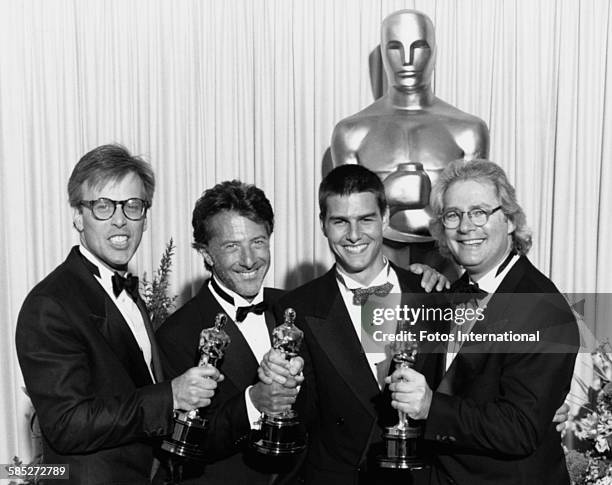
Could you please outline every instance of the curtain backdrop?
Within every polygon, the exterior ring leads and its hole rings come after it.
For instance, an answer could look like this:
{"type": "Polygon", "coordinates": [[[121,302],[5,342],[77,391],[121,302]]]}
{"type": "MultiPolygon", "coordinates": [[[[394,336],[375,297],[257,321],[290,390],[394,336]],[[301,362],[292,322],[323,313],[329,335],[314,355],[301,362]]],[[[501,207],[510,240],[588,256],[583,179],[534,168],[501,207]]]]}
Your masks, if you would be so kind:
{"type": "MultiPolygon", "coordinates": [[[[399,8],[416,8],[430,15],[436,27],[438,53],[434,90],[439,97],[486,120],[491,132],[491,159],[503,166],[516,186],[535,236],[531,260],[564,291],[612,292],[612,256],[608,247],[612,236],[612,94],[611,3],[607,0],[200,0],[3,0],[0,5],[0,211],[2,219],[0,289],[1,338],[0,463],[7,463],[13,455],[30,458],[33,448],[28,428],[29,408],[13,345],[17,314],[26,293],[62,260],[76,240],[65,186],[73,165],[85,152],[98,145],[117,141],[152,162],[158,181],[149,227],[131,269],[151,276],[170,237],[176,242],[171,289],[182,303],[196,291],[204,275],[203,263],[191,248],[191,208],[203,190],[220,181],[235,178],[259,185],[269,197],[276,211],[272,267],[266,284],[289,289],[323,272],[332,262],[318,226],[316,196],[334,123],[374,101],[368,59],[378,44],[381,19],[399,8]]],[[[596,330],[600,338],[611,334],[604,319],[596,330]]]]}

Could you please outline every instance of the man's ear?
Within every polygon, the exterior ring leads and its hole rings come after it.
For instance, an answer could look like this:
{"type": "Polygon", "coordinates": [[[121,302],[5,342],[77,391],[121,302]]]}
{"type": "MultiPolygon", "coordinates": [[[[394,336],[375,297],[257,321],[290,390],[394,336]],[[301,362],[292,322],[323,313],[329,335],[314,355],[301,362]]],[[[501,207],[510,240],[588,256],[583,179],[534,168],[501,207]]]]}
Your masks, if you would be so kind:
{"type": "Polygon", "coordinates": [[[73,227],[80,233],[82,232],[84,228],[83,223],[83,216],[81,208],[74,208],[73,211],[73,227]]]}
{"type": "Polygon", "coordinates": [[[321,213],[319,216],[320,227],[325,237],[328,237],[326,231],[325,226],[325,222],[323,217],[321,213]]]}
{"type": "Polygon", "coordinates": [[[148,218],[146,214],[145,215],[143,223],[143,232],[145,232],[147,230],[148,226],[148,218]]]}
{"type": "Polygon", "coordinates": [[[389,225],[390,213],[389,207],[387,206],[384,211],[382,215],[382,221],[383,231],[386,230],[389,225]]]}
{"type": "Polygon", "coordinates": [[[214,263],[212,258],[209,253],[206,246],[204,246],[199,249],[199,251],[203,258],[204,262],[207,267],[213,267],[214,263]]]}
{"type": "Polygon", "coordinates": [[[515,231],[516,227],[514,223],[510,218],[506,216],[507,220],[508,227],[507,234],[509,235],[513,233],[515,231]]]}

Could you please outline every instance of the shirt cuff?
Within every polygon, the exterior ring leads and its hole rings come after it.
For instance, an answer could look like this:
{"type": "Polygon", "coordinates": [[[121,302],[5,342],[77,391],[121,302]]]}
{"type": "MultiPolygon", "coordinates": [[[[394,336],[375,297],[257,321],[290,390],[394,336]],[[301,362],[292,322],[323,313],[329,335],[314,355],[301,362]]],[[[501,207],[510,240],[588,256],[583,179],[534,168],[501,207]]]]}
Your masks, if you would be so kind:
{"type": "Polygon", "coordinates": [[[257,409],[253,403],[250,397],[250,390],[253,386],[251,385],[246,388],[244,396],[245,396],[245,400],[247,415],[250,426],[250,428],[256,430],[260,429],[260,421],[261,413],[257,409]]]}

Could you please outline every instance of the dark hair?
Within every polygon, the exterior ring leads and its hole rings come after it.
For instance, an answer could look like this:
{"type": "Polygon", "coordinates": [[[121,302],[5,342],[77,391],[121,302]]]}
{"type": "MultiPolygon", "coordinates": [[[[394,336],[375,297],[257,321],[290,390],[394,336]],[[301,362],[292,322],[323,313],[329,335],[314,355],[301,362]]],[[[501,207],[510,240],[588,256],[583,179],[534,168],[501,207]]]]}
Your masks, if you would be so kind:
{"type": "Polygon", "coordinates": [[[441,218],[444,209],[443,199],[446,192],[452,184],[458,181],[473,180],[490,184],[494,187],[504,214],[514,224],[515,229],[512,235],[513,248],[520,254],[527,254],[532,244],[531,232],[526,224],[526,217],[523,210],[517,201],[515,188],[509,182],[503,169],[494,163],[487,160],[478,159],[472,161],[456,160],[448,164],[440,176],[431,193],[430,200],[430,208],[433,216],[430,222],[430,230],[432,235],[438,242],[441,254],[449,255],[444,229],[441,218]]]}
{"type": "Polygon", "coordinates": [[[355,193],[370,192],[375,195],[382,216],[387,208],[384,186],[381,180],[375,173],[360,165],[350,164],[338,166],[326,175],[319,187],[319,200],[320,218],[325,220],[327,209],[326,201],[329,197],[334,195],[347,196],[355,193]]]}
{"type": "Polygon", "coordinates": [[[94,189],[102,187],[110,182],[120,180],[130,173],[135,173],[143,182],[146,200],[151,204],[155,188],[155,178],[151,165],[139,157],[131,155],[127,149],[117,144],[107,144],[95,148],[84,155],[75,166],[69,179],[67,187],[69,202],[72,207],[79,207],[83,197],[82,192],[84,184],[94,189]]]}
{"type": "Polygon", "coordinates": [[[255,222],[264,224],[269,235],[273,232],[274,222],[274,214],[270,203],[262,190],[253,185],[246,184],[237,180],[222,182],[205,191],[195,204],[192,220],[194,241],[192,245],[196,250],[202,249],[208,242],[212,236],[210,232],[209,222],[213,216],[223,211],[234,211],[255,222]]]}

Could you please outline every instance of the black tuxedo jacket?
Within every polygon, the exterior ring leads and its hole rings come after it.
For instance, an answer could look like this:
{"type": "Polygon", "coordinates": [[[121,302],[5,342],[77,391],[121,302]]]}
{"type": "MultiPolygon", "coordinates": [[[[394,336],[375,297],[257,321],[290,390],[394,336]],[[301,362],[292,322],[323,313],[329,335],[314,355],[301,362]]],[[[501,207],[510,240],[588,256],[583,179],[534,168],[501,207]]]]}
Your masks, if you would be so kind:
{"type": "MultiPolygon", "coordinates": [[[[521,344],[494,342],[485,343],[465,342],[443,378],[430,372],[426,377],[435,391],[425,426],[425,438],[430,441],[437,463],[433,483],[449,484],[484,483],[527,485],[538,484],[569,484],[560,438],[551,419],[569,390],[579,338],[575,319],[565,300],[551,281],[542,274],[523,256],[513,266],[487,305],[485,319],[474,326],[472,333],[501,333],[511,330],[516,333],[534,333],[540,330],[540,341],[521,344]]],[[[443,361],[444,354],[430,354],[427,359],[443,361]]],[[[441,366],[429,363],[431,369],[441,366]]]]}
{"type": "Polygon", "coordinates": [[[119,310],[86,266],[78,248],[74,247],[65,261],[33,289],[26,298],[18,318],[16,337],[17,351],[27,390],[37,413],[43,435],[44,461],[48,463],[65,463],[70,465],[70,479],[64,484],[149,484],[153,457],[153,437],[170,433],[172,424],[172,391],[169,383],[153,384],[141,351],[119,310]]]}
{"type": "MultiPolygon", "coordinates": [[[[259,365],[248,344],[234,321],[234,315],[228,315],[228,321],[224,329],[229,335],[231,342],[219,366],[219,370],[226,377],[218,386],[211,405],[202,412],[209,421],[205,446],[207,463],[203,466],[192,464],[185,468],[184,475],[186,479],[183,483],[214,484],[267,484],[279,479],[275,473],[287,471],[289,464],[260,455],[249,448],[250,425],[247,414],[244,394],[247,387],[258,382],[257,371],[259,365]]],[[[205,283],[196,295],[167,319],[157,332],[157,339],[168,366],[166,372],[171,376],[178,375],[197,364],[199,357],[198,347],[200,330],[213,326],[217,312],[225,313],[205,283]]],[[[265,313],[269,336],[276,325],[273,313],[271,309],[283,291],[264,287],[264,300],[270,307],[265,313]]]]}
{"type": "MultiPolygon", "coordinates": [[[[278,313],[288,306],[294,308],[297,314],[296,323],[304,332],[302,354],[305,360],[304,373],[305,379],[298,397],[298,411],[307,422],[309,430],[309,448],[303,472],[307,483],[341,485],[345,484],[391,482],[381,478],[383,473],[374,468],[365,470],[375,448],[372,444],[381,441],[383,426],[397,423],[397,413],[391,408],[388,392],[381,391],[373,375],[339,290],[334,267],[326,274],[289,293],[279,301],[278,313]]],[[[394,266],[403,294],[424,294],[420,284],[421,277],[394,266]]],[[[401,473],[393,475],[405,484],[406,476],[401,473]]]]}

